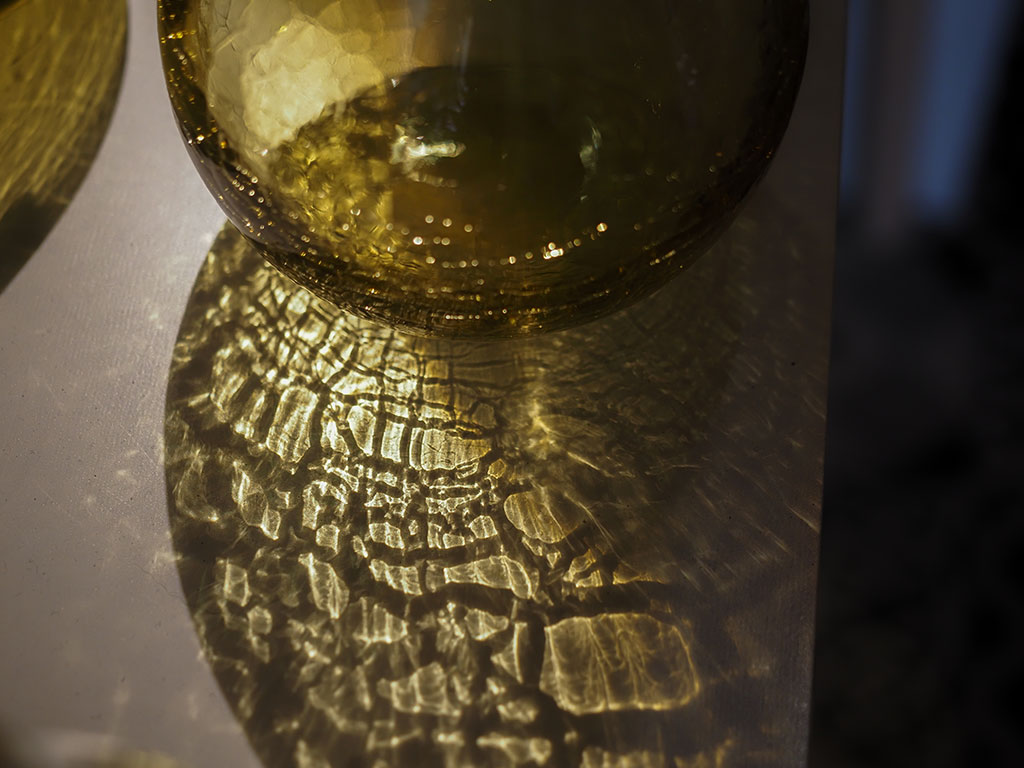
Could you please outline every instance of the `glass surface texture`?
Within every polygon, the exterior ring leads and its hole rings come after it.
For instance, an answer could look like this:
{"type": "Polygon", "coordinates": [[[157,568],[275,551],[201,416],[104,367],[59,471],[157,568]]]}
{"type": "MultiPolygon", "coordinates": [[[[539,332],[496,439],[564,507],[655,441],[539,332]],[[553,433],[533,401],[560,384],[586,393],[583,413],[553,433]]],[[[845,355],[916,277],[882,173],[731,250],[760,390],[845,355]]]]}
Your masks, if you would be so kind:
{"type": "Polygon", "coordinates": [[[194,162],[232,221],[274,266],[319,296],[342,308],[407,330],[452,335],[513,335],[574,325],[633,302],[691,263],[731,220],[739,204],[764,171],[784,132],[802,74],[807,32],[806,0],[651,1],[319,0],[160,0],[161,40],[169,92],[194,162]]]}

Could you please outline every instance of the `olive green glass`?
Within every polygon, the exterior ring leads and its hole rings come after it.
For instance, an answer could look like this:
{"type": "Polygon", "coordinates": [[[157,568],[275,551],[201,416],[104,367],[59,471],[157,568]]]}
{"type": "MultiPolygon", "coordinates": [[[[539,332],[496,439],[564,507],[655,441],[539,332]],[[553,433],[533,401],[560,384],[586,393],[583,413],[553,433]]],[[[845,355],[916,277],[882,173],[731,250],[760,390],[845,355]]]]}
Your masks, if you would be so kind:
{"type": "Polygon", "coordinates": [[[160,0],[160,35],[169,92],[192,158],[234,225],[275,267],[322,298],[360,315],[411,331],[456,336],[512,336],[581,323],[637,300],[692,263],[729,221],[768,165],[788,122],[802,73],[808,22],[805,0],[160,0]]]}

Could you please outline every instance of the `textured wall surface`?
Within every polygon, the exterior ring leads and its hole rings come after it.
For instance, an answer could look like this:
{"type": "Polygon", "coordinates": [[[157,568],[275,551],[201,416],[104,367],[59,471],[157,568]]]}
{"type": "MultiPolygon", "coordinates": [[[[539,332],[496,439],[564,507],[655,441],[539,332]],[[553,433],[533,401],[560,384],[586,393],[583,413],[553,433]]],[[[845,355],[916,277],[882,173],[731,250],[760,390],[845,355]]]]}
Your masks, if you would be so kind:
{"type": "Polygon", "coordinates": [[[0,295],[0,501],[2,505],[0,729],[57,741],[89,738],[173,756],[189,766],[250,765],[303,755],[307,761],[341,743],[387,755],[421,732],[424,756],[594,765],[793,764],[801,761],[806,741],[837,157],[841,21],[838,3],[813,3],[810,59],[793,122],[769,175],[709,257],[635,311],[521,347],[443,348],[353,323],[290,291],[221,230],[224,218],[188,161],[163,90],[152,2],[133,2],[125,83],[109,133],[80,192],[39,249],[0,295]]]}

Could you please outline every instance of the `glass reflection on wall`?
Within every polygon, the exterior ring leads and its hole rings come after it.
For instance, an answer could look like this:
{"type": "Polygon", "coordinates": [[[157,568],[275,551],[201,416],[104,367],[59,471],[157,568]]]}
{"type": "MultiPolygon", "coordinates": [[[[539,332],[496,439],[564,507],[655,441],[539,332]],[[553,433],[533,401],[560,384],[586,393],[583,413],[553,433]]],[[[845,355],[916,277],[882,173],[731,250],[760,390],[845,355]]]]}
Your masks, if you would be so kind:
{"type": "MultiPolygon", "coordinates": [[[[195,285],[172,360],[166,420],[167,489],[181,577],[204,652],[258,754],[267,765],[493,765],[678,766],[777,764],[765,694],[778,674],[743,618],[750,605],[779,587],[789,556],[786,529],[713,503],[679,504],[702,462],[704,425],[718,403],[741,333],[757,312],[746,277],[752,249],[722,248],[644,305],[580,328],[524,341],[465,342],[417,337],[352,317],[304,291],[267,266],[229,225],[218,236],[195,285]]],[[[720,494],[721,473],[699,477],[720,494]]],[[[757,240],[756,224],[746,220],[747,242],[757,240]]]]}
{"type": "Polygon", "coordinates": [[[125,51],[126,29],[126,0],[91,0],[87,2],[67,2],[63,0],[11,0],[0,4],[0,202],[0,289],[6,286],[40,244],[71,199],[93,161],[110,120],[121,79],[125,51]]]}

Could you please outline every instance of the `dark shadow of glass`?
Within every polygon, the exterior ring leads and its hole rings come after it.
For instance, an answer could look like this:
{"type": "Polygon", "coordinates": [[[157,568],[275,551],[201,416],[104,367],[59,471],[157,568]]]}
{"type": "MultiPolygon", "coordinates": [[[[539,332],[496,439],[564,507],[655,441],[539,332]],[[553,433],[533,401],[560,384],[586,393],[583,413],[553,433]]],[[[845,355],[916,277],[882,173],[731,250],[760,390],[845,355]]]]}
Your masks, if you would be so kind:
{"type": "MultiPolygon", "coordinates": [[[[488,765],[677,766],[780,765],[765,697],[787,665],[762,663],[765,651],[743,617],[778,591],[792,565],[787,530],[727,502],[741,484],[728,455],[709,471],[706,426],[720,403],[743,331],[759,313],[749,274],[755,248],[721,244],[677,280],[637,307],[576,329],[515,342],[460,342],[411,336],[345,315],[270,270],[229,225],[219,235],[196,282],[174,350],[167,397],[165,447],[170,524],[184,590],[205,655],[256,751],[267,766],[488,765]]],[[[744,244],[759,242],[756,222],[740,219],[744,244]]]]}
{"type": "Polygon", "coordinates": [[[126,42],[126,0],[99,0],[71,3],[60,0],[18,0],[0,4],[0,157],[3,170],[0,180],[0,292],[4,289],[34,253],[69,204],[95,158],[108,127],[122,79],[126,42]]]}

